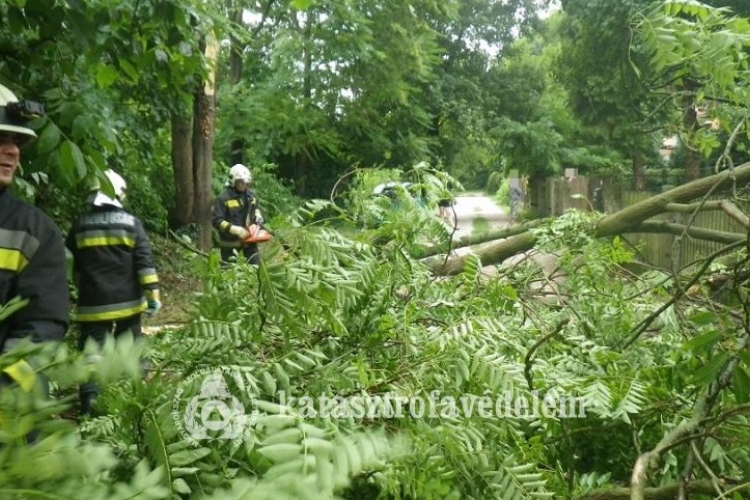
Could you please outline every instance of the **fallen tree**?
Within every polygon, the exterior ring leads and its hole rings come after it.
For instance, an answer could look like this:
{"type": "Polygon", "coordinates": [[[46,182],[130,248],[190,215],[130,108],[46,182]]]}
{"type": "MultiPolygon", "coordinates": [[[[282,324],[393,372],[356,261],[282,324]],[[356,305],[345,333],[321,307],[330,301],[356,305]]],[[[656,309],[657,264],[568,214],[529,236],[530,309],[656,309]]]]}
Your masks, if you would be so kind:
{"type": "MultiPolygon", "coordinates": [[[[745,234],[694,227],[689,224],[680,224],[648,220],[654,217],[668,212],[683,213],[693,213],[706,210],[721,210],[744,227],[750,229],[750,219],[730,200],[706,201],[709,196],[730,191],[750,181],[750,162],[738,167],[687,183],[632,205],[598,220],[592,233],[597,237],[609,237],[630,233],[657,232],[685,235],[698,239],[724,243],[734,243],[745,239],[745,234]]],[[[500,233],[489,233],[483,241],[472,240],[467,247],[480,259],[483,265],[499,264],[508,258],[533,248],[537,241],[535,229],[540,224],[531,224],[500,233]]],[[[420,260],[429,267],[433,273],[441,275],[455,275],[464,271],[467,255],[448,255],[444,253],[424,257],[420,260]]],[[[461,246],[451,245],[455,249],[461,246]]]]}

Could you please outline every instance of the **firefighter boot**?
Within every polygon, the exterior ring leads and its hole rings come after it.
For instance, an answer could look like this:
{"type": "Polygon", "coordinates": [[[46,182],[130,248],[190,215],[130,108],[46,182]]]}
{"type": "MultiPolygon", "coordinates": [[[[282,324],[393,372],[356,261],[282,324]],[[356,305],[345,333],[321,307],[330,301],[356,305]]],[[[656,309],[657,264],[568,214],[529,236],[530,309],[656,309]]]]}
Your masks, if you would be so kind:
{"type": "Polygon", "coordinates": [[[99,391],[98,387],[92,382],[87,382],[81,386],[79,390],[80,404],[80,416],[88,416],[92,417],[95,416],[95,404],[99,391]]]}

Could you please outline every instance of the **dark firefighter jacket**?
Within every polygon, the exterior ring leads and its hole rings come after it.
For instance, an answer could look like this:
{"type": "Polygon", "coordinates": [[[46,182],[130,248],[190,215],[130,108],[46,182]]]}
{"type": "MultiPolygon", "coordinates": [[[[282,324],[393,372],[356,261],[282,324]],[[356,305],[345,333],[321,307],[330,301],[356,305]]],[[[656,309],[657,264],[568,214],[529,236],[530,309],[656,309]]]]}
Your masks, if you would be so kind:
{"type": "Polygon", "coordinates": [[[236,236],[228,233],[230,226],[234,225],[246,227],[250,224],[255,222],[256,216],[256,209],[259,209],[258,202],[255,192],[250,189],[243,193],[237,191],[232,187],[227,187],[215,200],[212,213],[212,223],[214,228],[218,231],[220,246],[223,247],[235,248],[241,246],[241,243],[236,236]]]}
{"type": "Polygon", "coordinates": [[[0,321],[0,347],[5,351],[12,349],[16,339],[29,338],[33,341],[62,341],[68,327],[70,307],[65,249],[62,235],[59,229],[49,217],[37,208],[15,197],[4,187],[0,192],[0,301],[3,305],[16,296],[30,299],[28,304],[8,318],[0,321]]]}
{"type": "Polygon", "coordinates": [[[149,240],[140,220],[133,215],[120,208],[112,206],[98,207],[92,206],[90,211],[75,221],[66,239],[66,244],[74,257],[73,268],[79,294],[74,319],[80,322],[109,321],[129,317],[143,312],[148,306],[143,291],[157,289],[159,284],[149,240]]]}

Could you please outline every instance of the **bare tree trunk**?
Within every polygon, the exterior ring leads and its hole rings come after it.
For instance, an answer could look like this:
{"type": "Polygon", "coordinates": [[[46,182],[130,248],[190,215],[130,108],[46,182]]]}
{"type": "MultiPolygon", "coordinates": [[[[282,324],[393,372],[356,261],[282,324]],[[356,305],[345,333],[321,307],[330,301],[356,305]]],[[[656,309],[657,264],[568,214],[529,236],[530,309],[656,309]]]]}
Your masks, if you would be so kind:
{"type": "Polygon", "coordinates": [[[194,210],[195,186],[193,175],[192,136],[192,126],[190,116],[180,116],[174,113],[171,118],[171,156],[175,189],[175,201],[176,213],[172,215],[174,221],[179,227],[196,222],[194,210]]]}
{"type": "MultiPolygon", "coordinates": [[[[229,68],[229,83],[233,85],[237,84],[241,79],[243,67],[243,59],[242,55],[243,47],[240,41],[233,32],[230,35],[229,68]]],[[[242,17],[243,9],[241,5],[230,6],[229,5],[230,13],[230,19],[232,23],[239,25],[242,23],[242,17]]]]}
{"type": "Polygon", "coordinates": [[[697,132],[698,126],[698,121],[697,112],[695,106],[695,100],[692,94],[693,85],[689,82],[686,85],[686,94],[682,101],[683,111],[683,125],[686,131],[687,143],[687,153],[685,161],[685,181],[691,181],[700,178],[700,153],[696,151],[693,142],[697,132]]]}
{"type": "Polygon", "coordinates": [[[644,191],[646,187],[645,165],[643,153],[639,148],[635,148],[633,155],[633,179],[634,181],[633,186],[636,192],[644,191]]]}
{"type": "MultiPolygon", "coordinates": [[[[241,81],[243,69],[243,46],[240,40],[233,34],[230,37],[229,68],[229,82],[232,86],[237,85],[241,81]]],[[[244,163],[244,154],[245,142],[244,137],[239,136],[232,139],[230,147],[230,164],[244,163]]],[[[232,22],[238,25],[242,24],[242,17],[243,9],[241,5],[230,6],[230,18],[232,22]]]]}
{"type": "Polygon", "coordinates": [[[194,120],[193,147],[195,190],[195,209],[200,231],[198,247],[205,251],[211,250],[212,242],[211,209],[213,198],[212,186],[214,133],[215,125],[215,97],[216,63],[218,59],[219,48],[218,43],[210,34],[206,41],[205,55],[211,67],[210,73],[203,87],[196,92],[194,104],[194,120]]]}
{"type": "MultiPolygon", "coordinates": [[[[304,31],[303,56],[304,61],[303,84],[303,112],[307,109],[311,101],[312,89],[311,75],[312,73],[312,56],[311,52],[312,40],[312,27],[314,20],[313,14],[307,10],[304,31]]],[[[298,196],[305,197],[307,193],[307,178],[309,159],[308,153],[304,147],[297,154],[295,169],[295,189],[298,196]]]]}

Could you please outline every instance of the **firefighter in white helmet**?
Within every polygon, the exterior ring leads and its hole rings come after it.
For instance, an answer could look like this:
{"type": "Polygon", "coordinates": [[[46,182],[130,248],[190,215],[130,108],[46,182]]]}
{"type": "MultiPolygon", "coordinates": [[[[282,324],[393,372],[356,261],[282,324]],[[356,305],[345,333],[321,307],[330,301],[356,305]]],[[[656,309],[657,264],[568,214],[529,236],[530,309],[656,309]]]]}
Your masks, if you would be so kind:
{"type": "MultiPolygon", "coordinates": [[[[73,271],[79,298],[72,318],[80,325],[79,349],[84,352],[89,338],[101,348],[109,336],[118,337],[129,333],[136,340],[141,338],[141,316],[144,312],[153,317],[161,308],[159,281],[149,239],[141,221],[123,208],[127,187],[125,180],[114,171],[108,169],[105,173],[113,192],[107,193],[98,182],[89,200],[89,210],[74,222],[66,239],[66,244],[73,257],[73,271]]],[[[91,414],[99,389],[95,383],[87,382],[80,387],[81,414],[91,414]]]]}
{"type": "MultiPolygon", "coordinates": [[[[51,218],[36,207],[15,197],[10,189],[21,160],[21,148],[38,136],[30,126],[32,121],[45,113],[40,103],[19,100],[6,86],[0,85],[0,249],[0,304],[5,304],[17,296],[28,300],[27,304],[0,322],[0,353],[6,353],[26,340],[36,343],[62,341],[68,328],[69,300],[64,242],[60,229],[51,218]]],[[[39,372],[34,360],[26,358],[0,368],[0,387],[14,386],[26,391],[39,390],[42,395],[48,395],[48,386],[43,373],[39,372]]]]}
{"type": "Polygon", "coordinates": [[[215,200],[212,212],[212,224],[219,234],[219,242],[222,261],[227,262],[234,256],[236,252],[240,252],[249,263],[256,265],[260,264],[260,256],[257,243],[248,243],[244,242],[250,235],[248,226],[255,224],[259,226],[263,224],[264,220],[259,208],[258,200],[255,191],[249,188],[252,182],[252,176],[249,169],[241,164],[234,164],[229,171],[229,183],[215,200]]]}

